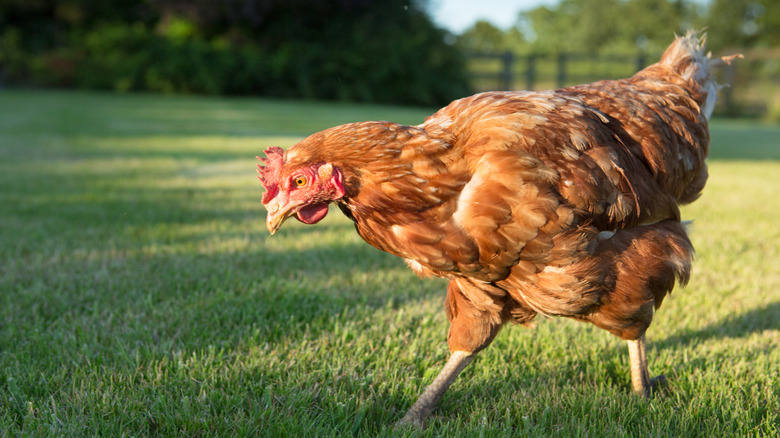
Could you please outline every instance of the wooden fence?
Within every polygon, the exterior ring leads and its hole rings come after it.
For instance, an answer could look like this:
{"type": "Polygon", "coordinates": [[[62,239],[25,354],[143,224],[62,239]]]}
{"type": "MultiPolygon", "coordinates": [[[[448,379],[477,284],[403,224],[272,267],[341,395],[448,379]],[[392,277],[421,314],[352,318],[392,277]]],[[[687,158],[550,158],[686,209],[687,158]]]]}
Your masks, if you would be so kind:
{"type": "Polygon", "coordinates": [[[471,75],[479,88],[487,87],[491,89],[511,90],[520,88],[532,90],[543,84],[547,85],[552,82],[556,88],[594,80],[618,78],[622,72],[634,72],[646,66],[646,56],[640,53],[634,56],[579,54],[570,53],[517,55],[510,51],[498,53],[473,53],[469,55],[471,75]]]}
{"type": "MultiPolygon", "coordinates": [[[[468,58],[468,67],[475,91],[501,90],[538,90],[558,88],[605,79],[615,79],[629,77],[639,70],[660,58],[660,54],[608,55],[566,53],[558,54],[541,54],[519,55],[509,51],[498,53],[471,53],[468,58]]],[[[761,112],[760,107],[767,108],[766,103],[756,102],[749,104],[735,101],[735,97],[743,84],[751,80],[744,77],[746,68],[740,69],[740,74],[733,66],[728,68],[720,75],[721,81],[732,84],[721,91],[718,112],[723,114],[736,115],[745,112],[745,105],[754,106],[756,111],[761,112]]]]}

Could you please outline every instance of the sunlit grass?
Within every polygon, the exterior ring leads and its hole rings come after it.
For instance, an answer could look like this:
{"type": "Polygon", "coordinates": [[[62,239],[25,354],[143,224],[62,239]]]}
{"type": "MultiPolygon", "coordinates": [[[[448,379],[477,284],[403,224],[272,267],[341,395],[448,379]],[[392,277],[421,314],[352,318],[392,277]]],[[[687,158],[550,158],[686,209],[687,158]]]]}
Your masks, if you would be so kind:
{"type": "MultiPolygon", "coordinates": [[[[367,246],[337,209],[315,227],[292,223],[271,239],[265,230],[260,187],[254,175],[254,156],[270,145],[288,146],[309,133],[341,123],[374,118],[419,124],[432,110],[304,102],[51,92],[2,91],[0,99],[0,436],[390,436],[393,425],[440,369],[447,356],[443,280],[417,279],[400,260],[367,246]]],[[[780,211],[780,128],[744,122],[715,121],[710,180],[702,198],[682,211],[692,225],[697,258],[691,283],[666,300],[648,334],[651,372],[669,377],[669,390],[648,403],[631,395],[625,344],[602,330],[567,320],[539,320],[538,328],[507,327],[450,388],[427,430],[419,436],[770,436],[780,434],[780,289],[777,218],[780,211]]]]}

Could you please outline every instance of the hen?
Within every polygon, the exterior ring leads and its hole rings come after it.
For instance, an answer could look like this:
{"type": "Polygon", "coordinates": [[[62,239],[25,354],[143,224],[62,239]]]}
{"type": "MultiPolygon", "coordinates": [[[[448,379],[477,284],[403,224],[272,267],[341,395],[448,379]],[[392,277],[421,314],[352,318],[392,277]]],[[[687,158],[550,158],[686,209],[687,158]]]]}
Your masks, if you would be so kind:
{"type": "Polygon", "coordinates": [[[441,372],[399,423],[422,424],[455,378],[480,350],[486,348],[506,322],[529,323],[536,315],[563,316],[590,322],[628,341],[633,391],[649,396],[652,385],[645,359],[645,333],[656,310],[677,281],[683,285],[689,278],[693,248],[680,219],[678,205],[692,202],[699,196],[707,179],[708,123],[718,88],[710,74],[710,66],[732,58],[712,59],[704,53],[705,38],[691,32],[673,42],[659,61],[625,80],[605,81],[544,92],[487,92],[452,102],[416,127],[376,121],[342,125],[314,134],[287,150],[269,148],[258,170],[266,192],[261,200],[268,210],[267,227],[273,235],[290,216],[310,225],[324,218],[332,201],[353,221],[360,236],[372,246],[403,258],[416,273],[449,278],[445,307],[450,324],[448,343],[451,356],[441,372]]]}

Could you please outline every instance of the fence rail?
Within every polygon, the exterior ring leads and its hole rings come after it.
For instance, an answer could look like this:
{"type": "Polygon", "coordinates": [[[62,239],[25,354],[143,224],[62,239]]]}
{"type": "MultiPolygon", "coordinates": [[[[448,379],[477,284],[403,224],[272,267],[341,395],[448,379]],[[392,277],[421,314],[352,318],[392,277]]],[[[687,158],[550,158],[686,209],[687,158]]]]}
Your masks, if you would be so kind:
{"type": "MultiPolygon", "coordinates": [[[[615,79],[629,77],[652,62],[660,58],[660,54],[641,53],[622,55],[614,54],[610,55],[573,53],[519,55],[511,51],[488,53],[471,53],[468,57],[469,72],[475,91],[527,89],[534,90],[557,88],[605,79],[615,79]]],[[[719,75],[721,81],[732,85],[721,92],[717,112],[727,115],[744,115],[777,117],[773,112],[780,111],[778,107],[780,100],[780,54],[776,51],[750,51],[745,54],[745,60],[729,67],[719,75]],[[771,91],[762,92],[755,89],[771,91]]]]}
{"type": "Polygon", "coordinates": [[[525,89],[534,90],[541,84],[547,84],[552,80],[557,88],[576,83],[592,80],[614,78],[604,76],[624,77],[620,74],[626,71],[633,72],[645,67],[648,57],[643,53],[632,55],[605,55],[570,53],[517,55],[511,51],[493,53],[477,52],[469,54],[471,76],[477,83],[479,88],[488,87],[494,89],[512,90],[523,78],[525,89]],[[584,65],[589,68],[584,71],[580,68],[584,65]],[[596,65],[603,67],[595,69],[596,65]],[[492,80],[493,86],[489,85],[492,80]]]}

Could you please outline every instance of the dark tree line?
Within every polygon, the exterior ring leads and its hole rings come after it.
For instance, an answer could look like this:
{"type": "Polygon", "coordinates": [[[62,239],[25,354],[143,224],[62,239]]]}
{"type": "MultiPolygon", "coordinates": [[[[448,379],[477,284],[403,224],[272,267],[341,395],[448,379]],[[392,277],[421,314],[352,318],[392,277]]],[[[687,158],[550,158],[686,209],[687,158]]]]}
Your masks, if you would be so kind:
{"type": "Polygon", "coordinates": [[[445,43],[445,32],[435,27],[425,12],[425,0],[26,0],[4,0],[0,5],[0,79],[5,83],[73,86],[108,89],[219,94],[249,94],[286,97],[353,100],[430,105],[444,103],[468,93],[468,84],[459,50],[445,43]]]}

